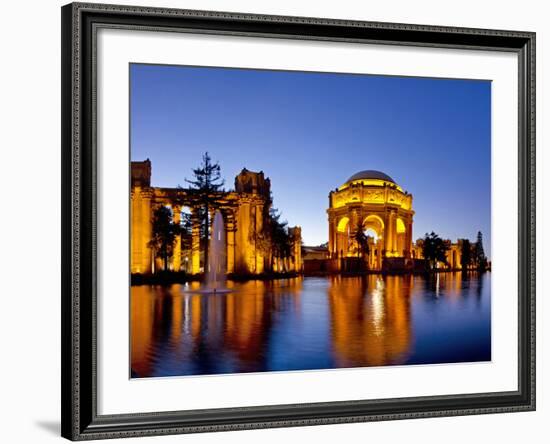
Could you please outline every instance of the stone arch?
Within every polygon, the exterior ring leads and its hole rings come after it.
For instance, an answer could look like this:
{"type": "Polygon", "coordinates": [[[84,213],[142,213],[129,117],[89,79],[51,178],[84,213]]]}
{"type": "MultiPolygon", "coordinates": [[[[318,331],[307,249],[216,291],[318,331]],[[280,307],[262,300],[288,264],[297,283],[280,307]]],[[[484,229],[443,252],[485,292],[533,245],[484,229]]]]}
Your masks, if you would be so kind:
{"type": "MultiPolygon", "coordinates": [[[[154,234],[155,219],[157,216],[157,212],[161,209],[167,209],[173,222],[174,212],[172,202],[165,200],[157,202],[152,202],[150,208],[150,214],[148,215],[150,220],[150,232],[148,238],[148,242],[152,241],[154,234]]],[[[164,270],[165,266],[163,258],[157,255],[157,251],[155,250],[154,246],[150,246],[151,262],[151,270],[154,274],[158,270],[164,270]]],[[[174,248],[168,258],[167,265],[167,270],[173,271],[174,267],[174,248]]]]}
{"type": "Polygon", "coordinates": [[[367,235],[372,237],[369,244],[370,248],[369,249],[368,265],[370,269],[380,269],[383,255],[383,243],[385,227],[383,219],[379,216],[375,214],[368,214],[363,220],[362,225],[367,235]],[[376,236],[370,236],[373,231],[376,236]]]}
{"type": "Polygon", "coordinates": [[[406,232],[406,228],[405,223],[401,217],[398,217],[396,220],[396,232],[399,234],[404,233],[406,232]]]}
{"type": "Polygon", "coordinates": [[[372,229],[377,234],[378,238],[383,237],[384,233],[384,223],[381,217],[375,214],[368,214],[363,220],[362,226],[365,230],[372,229]]]}
{"type": "Polygon", "coordinates": [[[176,263],[174,269],[177,271],[184,271],[187,273],[192,273],[192,236],[193,232],[192,219],[192,206],[183,203],[178,205],[174,205],[173,208],[177,208],[177,212],[173,214],[174,221],[181,225],[181,232],[176,241],[176,251],[179,251],[179,258],[175,258],[176,263]]]}
{"type": "Polygon", "coordinates": [[[347,255],[349,250],[350,244],[349,234],[350,224],[350,219],[348,216],[344,216],[337,221],[336,234],[336,252],[339,257],[343,257],[347,255]]]}
{"type": "Polygon", "coordinates": [[[337,232],[340,233],[346,233],[348,225],[350,220],[349,217],[345,216],[338,221],[337,228],[337,232]]]}

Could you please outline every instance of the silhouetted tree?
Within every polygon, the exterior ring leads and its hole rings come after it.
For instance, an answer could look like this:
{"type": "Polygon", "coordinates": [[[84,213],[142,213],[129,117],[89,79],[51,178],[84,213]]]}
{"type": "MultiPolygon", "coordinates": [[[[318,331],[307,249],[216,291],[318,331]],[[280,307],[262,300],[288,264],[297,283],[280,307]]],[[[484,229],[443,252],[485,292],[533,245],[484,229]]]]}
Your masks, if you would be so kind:
{"type": "Polygon", "coordinates": [[[190,185],[192,189],[196,190],[196,195],[198,203],[198,208],[196,208],[201,226],[201,240],[203,244],[204,258],[204,267],[205,273],[208,269],[208,245],[210,225],[210,210],[214,207],[218,197],[218,193],[223,190],[224,181],[221,177],[221,168],[218,162],[213,163],[209,153],[206,151],[202,158],[202,162],[200,166],[192,170],[194,178],[193,180],[184,179],[190,185]]]}
{"type": "Polygon", "coordinates": [[[477,239],[474,248],[474,261],[478,270],[481,271],[486,271],[487,267],[487,259],[484,252],[482,234],[479,230],[477,234],[477,239]]]}
{"type": "Polygon", "coordinates": [[[469,239],[462,239],[461,242],[461,256],[460,260],[461,264],[461,269],[466,270],[470,267],[472,260],[472,246],[469,239]]]}
{"type": "MultiPolygon", "coordinates": [[[[269,234],[273,256],[278,259],[282,259],[290,256],[292,245],[292,238],[290,234],[287,221],[281,221],[281,215],[276,208],[271,208],[269,212],[269,234]]],[[[283,260],[283,271],[286,271],[286,266],[283,260]]]]}
{"type": "Polygon", "coordinates": [[[448,246],[443,239],[440,238],[437,234],[432,231],[429,235],[427,232],[423,239],[422,250],[424,259],[428,261],[429,266],[432,270],[436,268],[437,262],[442,262],[447,264],[446,253],[448,249],[448,246]]]}
{"type": "Polygon", "coordinates": [[[172,256],[174,244],[176,237],[179,233],[179,226],[174,224],[171,209],[165,206],[160,206],[154,211],[152,225],[152,239],[150,240],[148,245],[152,248],[156,257],[160,257],[163,261],[163,267],[165,271],[168,270],[168,259],[172,256]]]}

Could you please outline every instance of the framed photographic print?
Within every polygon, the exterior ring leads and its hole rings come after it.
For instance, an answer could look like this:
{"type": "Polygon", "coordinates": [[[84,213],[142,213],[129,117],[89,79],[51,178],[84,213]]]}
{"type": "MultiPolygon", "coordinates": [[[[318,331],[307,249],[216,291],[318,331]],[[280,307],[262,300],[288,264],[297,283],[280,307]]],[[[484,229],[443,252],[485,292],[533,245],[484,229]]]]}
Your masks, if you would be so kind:
{"type": "Polygon", "coordinates": [[[62,8],[62,259],[62,436],[76,440],[534,410],[535,402],[535,34],[524,32],[73,3],[62,8]]]}

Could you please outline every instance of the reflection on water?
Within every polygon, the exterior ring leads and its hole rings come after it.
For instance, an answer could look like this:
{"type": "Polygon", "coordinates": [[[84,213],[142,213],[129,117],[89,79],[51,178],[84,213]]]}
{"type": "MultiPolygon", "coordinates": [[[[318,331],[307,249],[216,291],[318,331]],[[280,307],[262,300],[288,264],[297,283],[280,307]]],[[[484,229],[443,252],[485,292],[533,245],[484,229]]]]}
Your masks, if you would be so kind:
{"type": "Polygon", "coordinates": [[[486,361],[491,359],[490,274],[464,273],[441,273],[432,279],[416,276],[313,277],[228,284],[235,292],[227,294],[193,294],[199,284],[162,286],[135,286],[131,288],[131,367],[133,377],[166,376],[378,366],[382,365],[486,361]]]}

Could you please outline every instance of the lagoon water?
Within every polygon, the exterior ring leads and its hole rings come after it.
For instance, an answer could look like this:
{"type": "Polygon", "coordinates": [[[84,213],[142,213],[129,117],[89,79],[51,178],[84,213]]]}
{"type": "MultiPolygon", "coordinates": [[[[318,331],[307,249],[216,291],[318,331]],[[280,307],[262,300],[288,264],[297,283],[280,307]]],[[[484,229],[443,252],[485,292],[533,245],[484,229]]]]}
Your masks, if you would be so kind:
{"type": "Polygon", "coordinates": [[[143,285],[131,287],[131,369],[133,377],[151,377],[360,367],[393,365],[491,361],[491,290],[490,273],[439,273],[429,278],[422,276],[390,276],[370,275],[359,277],[328,276],[320,277],[302,277],[269,281],[226,282],[233,292],[225,294],[201,294],[192,292],[199,289],[199,284],[160,286],[143,285]]]}

